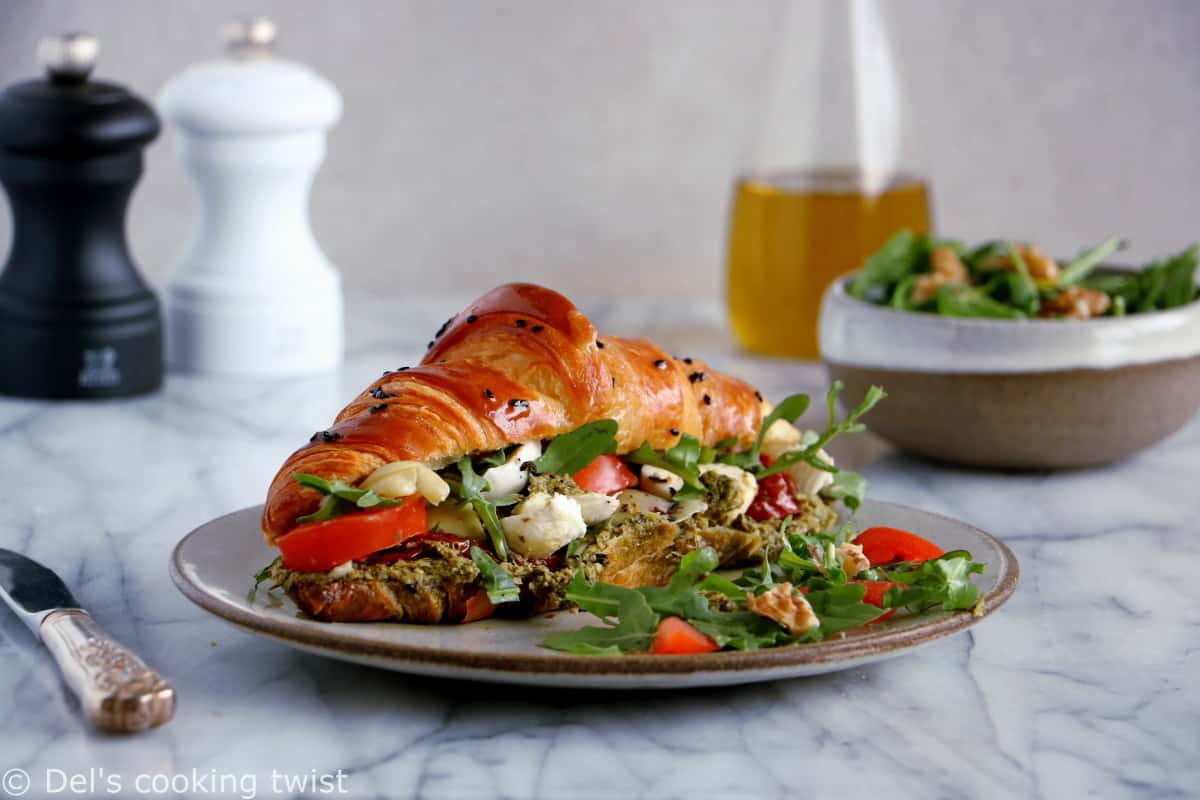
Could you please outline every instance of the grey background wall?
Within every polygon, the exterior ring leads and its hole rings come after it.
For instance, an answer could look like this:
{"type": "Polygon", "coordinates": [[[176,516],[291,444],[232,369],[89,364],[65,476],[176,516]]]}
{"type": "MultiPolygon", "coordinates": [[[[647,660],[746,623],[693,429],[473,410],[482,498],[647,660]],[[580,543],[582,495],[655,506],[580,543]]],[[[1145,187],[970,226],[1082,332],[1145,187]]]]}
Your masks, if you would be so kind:
{"type": "MultiPolygon", "coordinates": [[[[514,278],[544,281],[576,293],[671,292],[715,296],[721,291],[725,224],[732,180],[757,157],[768,111],[777,115],[781,73],[819,59],[815,1],[547,0],[352,2],[206,0],[5,0],[0,6],[0,82],[33,75],[35,42],[44,33],[83,29],[102,37],[100,74],[153,96],[178,69],[218,54],[220,23],[243,13],[266,13],[279,24],[281,55],[307,62],[334,81],[345,96],[346,116],[331,136],[328,159],[314,187],[312,217],[319,238],[352,287],[380,291],[462,289],[514,278]]],[[[882,0],[909,112],[920,140],[922,168],[933,182],[937,228],[967,238],[1001,235],[1038,240],[1060,254],[1114,232],[1132,239],[1135,260],[1200,240],[1200,3],[1189,0],[882,0]]],[[[135,198],[129,232],[138,260],[154,281],[162,281],[189,227],[192,200],[169,133],[151,149],[146,177],[135,198]]],[[[795,107],[783,111],[801,131],[824,110],[799,90],[795,107]]],[[[7,210],[0,214],[0,248],[8,249],[7,210]]]]}

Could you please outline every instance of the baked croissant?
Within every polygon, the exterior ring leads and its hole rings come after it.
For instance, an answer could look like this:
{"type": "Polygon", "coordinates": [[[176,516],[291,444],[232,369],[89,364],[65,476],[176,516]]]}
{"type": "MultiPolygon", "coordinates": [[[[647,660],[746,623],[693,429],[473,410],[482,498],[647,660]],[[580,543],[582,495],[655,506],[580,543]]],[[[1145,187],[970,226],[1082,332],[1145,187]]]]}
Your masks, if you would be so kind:
{"type": "Polygon", "coordinates": [[[568,299],[548,288],[515,282],[493,289],[445,324],[436,335],[419,367],[385,373],[339,414],[333,427],[319,432],[284,463],[271,484],[261,523],[269,544],[295,526],[297,517],[314,512],[323,496],[293,481],[294,473],[309,473],[355,485],[385,463],[406,460],[443,465],[464,455],[492,451],[511,444],[552,438],[606,417],[618,421],[618,454],[632,451],[646,441],[657,450],[673,446],[687,433],[709,446],[734,437],[742,447],[752,442],[762,422],[762,396],[748,383],[710,370],[699,360],[674,358],[648,340],[598,336],[593,324],[568,299]]]}
{"type": "MultiPolygon", "coordinates": [[[[666,584],[684,553],[713,546],[722,564],[755,561],[782,548],[784,526],[822,527],[832,512],[817,496],[798,496],[784,519],[766,520],[751,509],[759,488],[749,471],[712,461],[693,464],[704,489],[693,483],[691,500],[675,499],[684,477],[631,456],[600,455],[588,465],[607,464],[608,477],[584,479],[586,469],[555,475],[529,472],[544,442],[604,420],[616,420],[616,455],[629,454],[644,444],[663,452],[690,436],[708,448],[746,449],[760,433],[765,405],[759,392],[744,382],[709,370],[700,360],[673,358],[648,340],[603,337],[570,301],[549,289],[529,284],[507,284],[488,293],[441,327],[420,366],[386,372],[284,464],[272,482],[261,522],[266,539],[285,552],[270,574],[308,616],[327,621],[396,620],[419,623],[466,622],[495,614],[528,615],[564,607],[566,586],[580,569],[590,578],[626,586],[666,584]],[[346,530],[374,524],[366,513],[329,521],[338,529],[300,524],[301,519],[349,499],[328,496],[332,480],[364,491],[403,472],[413,481],[387,494],[394,502],[380,513],[404,515],[395,504],[416,501],[421,517],[405,531],[379,521],[380,543],[345,561],[346,530]],[[492,509],[491,546],[485,539],[480,509],[465,498],[465,464],[495,465],[481,476],[484,485],[511,498],[492,509]],[[286,558],[297,536],[315,535],[315,547],[335,543],[340,555],[301,567],[286,558]],[[481,558],[489,546],[516,590],[493,607],[481,558]],[[503,493],[493,471],[509,468],[503,493]],[[450,497],[450,482],[458,481],[459,497],[450,497]]],[[[800,440],[800,432],[783,422],[783,447],[800,440]]]]}

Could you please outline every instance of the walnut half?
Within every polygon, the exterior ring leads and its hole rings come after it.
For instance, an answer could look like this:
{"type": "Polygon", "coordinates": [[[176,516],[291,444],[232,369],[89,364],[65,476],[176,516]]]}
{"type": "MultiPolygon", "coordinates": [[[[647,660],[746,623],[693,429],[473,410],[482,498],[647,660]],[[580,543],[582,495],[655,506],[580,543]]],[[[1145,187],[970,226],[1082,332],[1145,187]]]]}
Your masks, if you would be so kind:
{"type": "Polygon", "coordinates": [[[789,583],[782,583],[776,585],[762,595],[747,597],[746,604],[750,611],[780,623],[793,636],[803,636],[819,626],[819,620],[807,600],[801,595],[795,592],[793,585],[789,583]]]}
{"type": "Polygon", "coordinates": [[[1044,317],[1062,317],[1070,319],[1087,319],[1103,315],[1111,307],[1111,300],[1105,292],[1083,287],[1073,286],[1064,290],[1054,298],[1043,302],[1039,314],[1044,317]]]}

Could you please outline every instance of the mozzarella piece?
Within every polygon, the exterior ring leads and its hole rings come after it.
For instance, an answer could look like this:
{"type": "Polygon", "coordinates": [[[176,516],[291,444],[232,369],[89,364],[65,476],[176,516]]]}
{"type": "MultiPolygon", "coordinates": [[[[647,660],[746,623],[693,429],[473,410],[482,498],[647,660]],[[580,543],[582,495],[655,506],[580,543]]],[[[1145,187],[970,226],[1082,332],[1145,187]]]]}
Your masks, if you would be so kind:
{"type": "Polygon", "coordinates": [[[495,502],[501,498],[522,492],[526,487],[528,480],[528,471],[522,468],[525,463],[533,461],[540,457],[542,453],[540,442],[535,441],[519,445],[508,457],[503,464],[487,469],[482,476],[488,483],[490,488],[482,496],[490,502],[495,502]]]}
{"type": "Polygon", "coordinates": [[[530,496],[515,509],[515,513],[501,520],[509,546],[523,557],[535,559],[545,558],[585,533],[587,527],[583,518],[580,504],[573,498],[565,495],[536,492],[530,496]]]}
{"type": "Polygon", "coordinates": [[[336,566],[327,573],[330,578],[339,579],[345,577],[353,572],[354,564],[352,560],[343,563],[336,566]]]}
{"type": "Polygon", "coordinates": [[[611,518],[617,511],[620,504],[618,498],[598,493],[586,493],[577,495],[571,497],[579,504],[584,522],[588,525],[593,525],[611,518]]]}
{"type": "Polygon", "coordinates": [[[637,489],[626,489],[619,493],[616,498],[622,507],[628,506],[633,512],[650,512],[666,515],[674,504],[670,501],[637,489]]]}
{"type": "Polygon", "coordinates": [[[669,500],[685,485],[682,477],[668,470],[650,465],[643,465],[641,469],[641,475],[639,484],[642,490],[658,497],[669,500]]]}
{"type": "Polygon", "coordinates": [[[697,498],[690,498],[674,503],[669,514],[669,520],[676,522],[681,522],[697,514],[705,512],[708,508],[708,504],[704,501],[697,498]]]}
{"type": "MultiPolygon", "coordinates": [[[[806,437],[811,443],[813,434],[811,431],[806,434],[784,420],[776,420],[768,429],[764,438],[761,453],[776,459],[784,454],[801,448],[806,437]]],[[[815,496],[834,482],[833,473],[818,469],[804,462],[797,462],[783,471],[789,475],[793,483],[796,497],[815,496]]],[[[835,463],[826,451],[818,450],[817,457],[830,464],[835,463]]]]}
{"type": "Polygon", "coordinates": [[[424,464],[414,461],[396,461],[384,465],[375,470],[362,484],[362,488],[370,490],[381,496],[397,499],[419,494],[434,506],[440,504],[449,496],[450,487],[438,474],[424,464]]]}
{"type": "Polygon", "coordinates": [[[723,524],[730,524],[748,509],[757,494],[758,488],[757,479],[749,472],[733,465],[716,463],[702,465],[698,468],[701,474],[713,473],[728,478],[733,481],[735,488],[736,506],[723,512],[719,521],[723,524]]]}
{"type": "Polygon", "coordinates": [[[485,540],[486,535],[481,522],[477,514],[469,504],[461,504],[450,502],[427,509],[427,524],[429,529],[439,532],[451,534],[474,540],[485,540]]]}

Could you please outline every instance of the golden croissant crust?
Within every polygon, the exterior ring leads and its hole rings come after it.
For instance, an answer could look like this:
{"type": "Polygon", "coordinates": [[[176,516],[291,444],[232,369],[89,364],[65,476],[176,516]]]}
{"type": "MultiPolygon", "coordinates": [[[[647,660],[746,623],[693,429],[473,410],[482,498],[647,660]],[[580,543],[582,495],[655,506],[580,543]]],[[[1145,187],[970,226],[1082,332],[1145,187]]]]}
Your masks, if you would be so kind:
{"type": "Polygon", "coordinates": [[[452,319],[439,332],[419,366],[386,373],[341,411],[333,426],[288,457],[271,484],[261,523],[269,543],[295,526],[296,517],[315,511],[322,495],[297,484],[291,476],[298,471],[355,484],[382,465],[394,461],[446,462],[466,454],[493,451],[509,444],[552,438],[599,419],[612,418],[618,422],[618,453],[630,452],[645,442],[660,450],[674,445],[686,433],[709,445],[734,436],[742,446],[752,443],[762,421],[761,395],[743,381],[710,370],[699,360],[673,358],[649,340],[599,336],[590,321],[564,296],[541,286],[513,282],[490,291],[452,319]]]}

